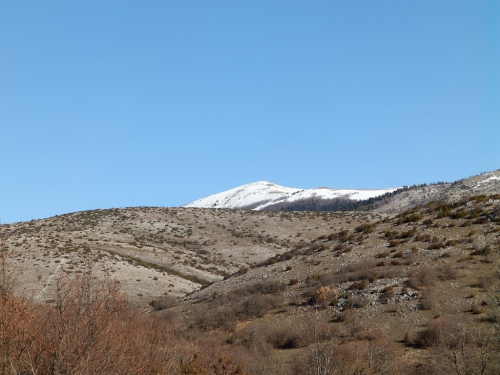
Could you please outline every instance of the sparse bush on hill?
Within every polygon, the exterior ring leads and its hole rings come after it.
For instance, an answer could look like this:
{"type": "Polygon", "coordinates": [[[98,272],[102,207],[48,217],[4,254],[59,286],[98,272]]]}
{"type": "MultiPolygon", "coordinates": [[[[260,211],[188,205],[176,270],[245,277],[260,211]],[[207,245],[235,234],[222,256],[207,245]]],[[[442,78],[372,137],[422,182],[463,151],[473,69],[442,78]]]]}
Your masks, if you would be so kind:
{"type": "Polygon", "coordinates": [[[428,266],[423,266],[412,272],[409,276],[408,281],[408,285],[413,288],[416,289],[421,286],[428,287],[426,286],[431,286],[435,284],[437,280],[437,274],[436,270],[432,267],[428,266]]]}
{"type": "Polygon", "coordinates": [[[438,302],[436,292],[434,287],[428,286],[426,290],[422,293],[422,298],[420,302],[420,308],[423,310],[433,310],[436,306],[438,302]]]}
{"type": "Polygon", "coordinates": [[[398,241],[392,240],[391,240],[388,245],[389,248],[391,248],[399,246],[400,243],[398,241]]]}
{"type": "Polygon", "coordinates": [[[368,234],[373,232],[376,226],[376,224],[363,224],[355,228],[354,232],[368,234]]]}
{"type": "Polygon", "coordinates": [[[499,336],[492,335],[479,328],[471,328],[459,321],[446,318],[438,318],[432,320],[426,329],[419,332],[409,339],[409,343],[419,347],[428,348],[429,355],[425,363],[419,367],[417,374],[473,374],[491,375],[498,374],[500,370],[499,343],[499,336]]]}
{"type": "Polygon", "coordinates": [[[153,307],[154,311],[158,311],[170,308],[171,307],[178,301],[175,297],[166,295],[157,299],[158,300],[154,300],[149,304],[153,307]]]}
{"type": "Polygon", "coordinates": [[[403,223],[412,223],[420,221],[423,217],[421,214],[417,213],[413,213],[404,217],[403,223]]]}
{"type": "Polygon", "coordinates": [[[283,304],[284,300],[282,296],[264,295],[256,295],[254,296],[250,296],[245,299],[242,304],[242,309],[239,313],[243,312],[246,319],[255,316],[259,317],[263,317],[267,313],[269,309],[275,308],[280,306],[283,304]]]}
{"type": "Polygon", "coordinates": [[[322,307],[325,307],[330,304],[336,301],[339,295],[339,294],[338,290],[330,288],[331,287],[326,286],[322,286],[317,289],[314,293],[313,297],[311,298],[311,302],[322,307]]]}
{"type": "Polygon", "coordinates": [[[368,301],[367,297],[362,295],[350,294],[348,297],[344,306],[344,310],[361,308],[367,305],[368,301]]]}
{"type": "Polygon", "coordinates": [[[449,264],[445,264],[439,268],[439,273],[438,277],[442,280],[444,281],[449,280],[455,280],[461,277],[461,273],[454,267],[449,264]]]}
{"type": "Polygon", "coordinates": [[[292,349],[299,348],[303,346],[303,340],[300,336],[295,327],[285,325],[280,327],[266,327],[266,342],[272,345],[273,348],[278,349],[292,349]]]}

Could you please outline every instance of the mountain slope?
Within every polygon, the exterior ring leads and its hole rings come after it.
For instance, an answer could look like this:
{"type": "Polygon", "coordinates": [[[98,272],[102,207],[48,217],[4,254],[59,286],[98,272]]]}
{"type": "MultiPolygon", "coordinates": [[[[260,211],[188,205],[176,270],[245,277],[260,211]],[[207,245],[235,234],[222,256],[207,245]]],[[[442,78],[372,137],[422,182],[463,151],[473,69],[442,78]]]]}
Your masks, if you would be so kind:
{"type": "Polygon", "coordinates": [[[286,187],[263,181],[253,183],[244,185],[188,203],[183,207],[202,208],[215,208],[248,209],[259,210],[268,209],[279,204],[281,205],[314,199],[326,201],[336,199],[346,199],[356,201],[364,200],[395,191],[395,188],[373,190],[320,188],[314,189],[301,189],[286,187]]]}
{"type": "Polygon", "coordinates": [[[375,204],[375,211],[386,213],[396,213],[401,212],[418,205],[423,205],[435,200],[450,200],[455,201],[469,196],[485,194],[496,194],[500,193],[500,170],[485,173],[456,181],[452,183],[442,183],[417,186],[413,186],[396,194],[388,199],[375,204]]]}
{"type": "Polygon", "coordinates": [[[66,275],[81,274],[91,265],[94,276],[112,278],[119,281],[122,291],[128,298],[143,306],[165,293],[180,296],[198,289],[203,285],[222,279],[226,276],[288,251],[299,243],[306,243],[320,235],[327,234],[337,227],[354,228],[367,220],[371,222],[381,220],[385,215],[367,213],[305,212],[282,213],[266,211],[147,207],[85,211],[67,214],[41,220],[0,225],[0,239],[6,238],[3,248],[0,240],[0,255],[4,249],[8,255],[7,263],[14,275],[22,275],[17,284],[22,292],[40,301],[49,301],[53,299],[58,279],[66,275]]]}

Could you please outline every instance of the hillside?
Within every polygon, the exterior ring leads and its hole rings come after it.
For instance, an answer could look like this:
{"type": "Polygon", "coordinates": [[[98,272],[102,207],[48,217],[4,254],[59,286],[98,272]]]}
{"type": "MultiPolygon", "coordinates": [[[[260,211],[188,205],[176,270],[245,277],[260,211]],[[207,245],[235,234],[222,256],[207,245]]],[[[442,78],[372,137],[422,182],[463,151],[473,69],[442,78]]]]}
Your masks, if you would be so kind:
{"type": "Polygon", "coordinates": [[[52,300],[57,279],[64,274],[79,274],[91,265],[96,276],[110,277],[119,281],[123,292],[131,299],[144,306],[163,294],[182,296],[246,267],[262,262],[275,255],[288,251],[299,243],[307,242],[318,236],[339,227],[352,228],[367,220],[371,222],[381,218],[381,214],[341,213],[287,213],[208,209],[136,207],[132,208],[87,211],[68,214],[45,219],[0,226],[0,235],[8,237],[5,244],[9,254],[8,262],[16,275],[24,275],[18,281],[19,289],[41,301],[52,300]]]}
{"type": "Polygon", "coordinates": [[[251,363],[263,373],[286,374],[298,367],[304,371],[320,357],[314,350],[321,350],[336,362],[324,366],[346,374],[354,373],[352,366],[369,366],[368,357],[377,362],[380,367],[366,373],[398,373],[437,374],[460,373],[481,374],[482,360],[488,374],[498,373],[500,364],[490,341],[499,337],[491,335],[492,324],[498,324],[500,317],[500,194],[476,196],[451,202],[434,202],[376,222],[366,222],[351,230],[338,229],[271,259],[245,273],[214,284],[189,296],[177,305],[163,311],[169,316],[180,316],[184,325],[221,339],[213,332],[218,332],[233,345],[242,345],[260,359],[251,363]],[[449,337],[441,336],[441,329],[446,329],[449,337]],[[358,353],[356,357],[349,356],[353,351],[358,353]]]}
{"type": "Polygon", "coordinates": [[[382,200],[374,205],[375,211],[389,213],[397,213],[418,205],[423,205],[431,201],[444,200],[450,200],[455,201],[465,197],[483,194],[496,194],[500,193],[500,170],[485,173],[456,181],[452,183],[442,183],[426,185],[414,186],[395,195],[386,201],[382,200]]]}
{"type": "MultiPolygon", "coordinates": [[[[130,373],[199,374],[412,374],[499,374],[500,366],[500,194],[461,196],[457,193],[396,214],[368,212],[278,212],[243,210],[143,207],[73,213],[43,220],[1,226],[2,256],[7,255],[7,280],[13,279],[15,295],[32,297],[10,302],[3,279],[0,287],[1,346],[20,340],[4,357],[20,368],[34,360],[21,349],[28,343],[46,366],[45,358],[57,358],[68,368],[75,363],[85,369],[112,366],[106,373],[130,373]],[[87,352],[71,360],[63,349],[70,347],[87,352]],[[152,313],[144,314],[127,309],[119,291],[131,305],[152,313]],[[121,361],[103,360],[102,355],[111,351],[121,361]]],[[[483,179],[478,179],[469,186],[481,188],[483,179]]],[[[448,192],[461,185],[447,186],[448,192]]]]}

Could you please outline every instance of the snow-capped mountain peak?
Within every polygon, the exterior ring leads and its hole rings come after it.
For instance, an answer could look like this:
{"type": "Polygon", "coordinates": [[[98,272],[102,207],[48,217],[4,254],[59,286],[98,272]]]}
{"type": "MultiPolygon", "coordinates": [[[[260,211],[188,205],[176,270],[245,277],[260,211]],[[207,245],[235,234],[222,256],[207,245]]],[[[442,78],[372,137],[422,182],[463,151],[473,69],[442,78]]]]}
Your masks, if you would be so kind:
{"type": "Polygon", "coordinates": [[[337,189],[325,188],[325,187],[313,189],[302,189],[286,187],[265,181],[259,181],[244,185],[194,201],[183,206],[184,207],[211,208],[250,209],[259,210],[268,208],[279,204],[290,203],[309,199],[328,200],[342,198],[357,201],[379,196],[397,189],[396,188],[372,190],[337,189]]]}

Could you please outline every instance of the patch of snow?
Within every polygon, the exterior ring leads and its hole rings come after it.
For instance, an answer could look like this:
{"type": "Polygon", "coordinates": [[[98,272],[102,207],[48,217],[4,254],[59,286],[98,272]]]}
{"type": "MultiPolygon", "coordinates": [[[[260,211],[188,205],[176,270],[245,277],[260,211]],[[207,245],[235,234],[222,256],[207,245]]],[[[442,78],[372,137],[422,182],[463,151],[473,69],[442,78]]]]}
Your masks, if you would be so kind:
{"type": "Polygon", "coordinates": [[[476,186],[479,185],[494,181],[500,180],[500,177],[496,176],[492,176],[484,180],[477,183],[476,186]]]}

